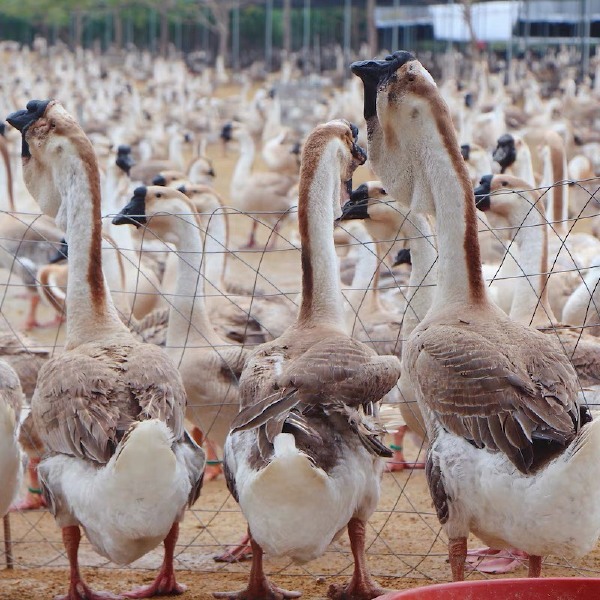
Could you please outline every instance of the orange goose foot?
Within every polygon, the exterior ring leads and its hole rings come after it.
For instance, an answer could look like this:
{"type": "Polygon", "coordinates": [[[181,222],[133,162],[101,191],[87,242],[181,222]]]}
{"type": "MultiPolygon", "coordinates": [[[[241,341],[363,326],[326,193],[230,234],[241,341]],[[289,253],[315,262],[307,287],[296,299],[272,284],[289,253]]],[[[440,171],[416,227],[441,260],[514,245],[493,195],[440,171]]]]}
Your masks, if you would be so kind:
{"type": "Polygon", "coordinates": [[[297,591],[289,591],[278,587],[274,585],[269,581],[264,573],[263,566],[263,552],[261,547],[251,538],[250,533],[248,533],[252,554],[252,564],[248,586],[243,590],[232,592],[213,592],[214,598],[221,598],[233,600],[284,600],[297,598],[301,596],[301,592],[297,591]]]}
{"type": "Polygon", "coordinates": [[[173,564],[174,549],[179,533],[179,523],[174,523],[169,533],[163,542],[165,551],[163,563],[157,577],[153,583],[149,585],[140,587],[129,592],[124,593],[122,597],[139,599],[160,596],[179,595],[184,593],[188,586],[176,583],[173,564]]]}
{"type": "Polygon", "coordinates": [[[227,550],[223,554],[213,557],[214,562],[218,562],[233,563],[246,561],[252,559],[252,552],[250,542],[250,538],[247,533],[240,541],[238,545],[227,550]]]}
{"type": "Polygon", "coordinates": [[[53,600],[123,600],[122,596],[113,594],[108,592],[95,592],[88,587],[84,582],[79,570],[77,555],[80,542],[81,534],[78,526],[67,526],[62,529],[62,534],[63,542],[69,562],[70,568],[70,584],[68,593],[64,595],[56,595],[53,600]]]}
{"type": "Polygon", "coordinates": [[[330,585],[327,596],[332,600],[369,600],[394,591],[379,587],[377,583],[372,579],[368,570],[365,553],[365,522],[357,518],[354,518],[349,521],[347,528],[354,560],[354,571],[350,582],[346,584],[334,584],[330,585]]]}
{"type": "Polygon", "coordinates": [[[482,548],[467,552],[466,566],[470,569],[489,574],[503,574],[512,572],[522,566],[525,560],[530,556],[526,553],[516,549],[501,550],[489,548],[482,548]]]}

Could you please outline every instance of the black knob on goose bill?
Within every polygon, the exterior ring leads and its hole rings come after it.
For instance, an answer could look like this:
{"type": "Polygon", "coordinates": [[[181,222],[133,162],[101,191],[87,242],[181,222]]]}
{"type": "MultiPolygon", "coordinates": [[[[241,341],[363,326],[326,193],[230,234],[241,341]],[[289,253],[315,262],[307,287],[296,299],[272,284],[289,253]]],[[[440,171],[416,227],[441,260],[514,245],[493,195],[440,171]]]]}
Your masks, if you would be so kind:
{"type": "Polygon", "coordinates": [[[26,109],[16,111],[10,114],[6,119],[12,126],[22,132],[29,126],[43,115],[47,107],[51,100],[30,100],[27,105],[26,109]]]}
{"type": "Polygon", "coordinates": [[[479,183],[479,186],[476,187],[474,191],[476,207],[480,210],[484,212],[490,209],[491,203],[490,193],[491,189],[491,183],[493,175],[489,174],[482,177],[479,183]]]}
{"type": "Polygon", "coordinates": [[[368,198],[351,198],[342,207],[342,213],[338,220],[339,221],[344,221],[356,219],[364,220],[369,218],[368,209],[368,198]]]}
{"type": "Polygon", "coordinates": [[[416,58],[410,53],[405,51],[397,51],[394,54],[387,56],[385,60],[378,60],[358,61],[351,64],[351,71],[356,75],[360,77],[363,82],[364,88],[364,108],[363,113],[366,120],[370,119],[376,115],[376,105],[377,89],[379,85],[385,81],[401,66],[407,62],[416,58]]]}
{"type": "Polygon", "coordinates": [[[138,228],[141,226],[146,224],[147,220],[145,214],[145,200],[147,189],[145,186],[140,186],[134,190],[134,195],[128,204],[121,210],[119,214],[114,217],[112,222],[114,225],[133,224],[138,228]]]}
{"type": "Polygon", "coordinates": [[[394,262],[392,266],[394,267],[403,264],[407,264],[412,265],[410,248],[401,248],[397,253],[394,262]]]}

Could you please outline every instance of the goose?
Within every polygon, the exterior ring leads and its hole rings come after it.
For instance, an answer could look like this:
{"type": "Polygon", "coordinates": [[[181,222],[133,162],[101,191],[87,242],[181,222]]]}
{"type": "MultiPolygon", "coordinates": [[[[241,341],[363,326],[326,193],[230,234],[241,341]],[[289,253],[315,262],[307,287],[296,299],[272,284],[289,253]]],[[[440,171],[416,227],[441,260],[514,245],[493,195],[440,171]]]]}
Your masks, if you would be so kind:
{"type": "Polygon", "coordinates": [[[185,588],[176,582],[173,566],[173,552],[185,506],[198,499],[205,455],[186,434],[183,426],[186,398],[181,377],[168,356],[156,346],[136,342],[117,315],[102,274],[99,172],[93,147],[76,121],[56,100],[31,100],[25,109],[12,113],[6,120],[22,132],[23,181],[44,212],[57,219],[70,247],[67,329],[64,353],[47,361],[40,371],[32,403],[33,421],[48,451],[38,470],[48,505],[62,531],[63,542],[70,563],[70,582],[66,600],[119,596],[95,594],[84,581],[77,562],[82,526],[95,551],[119,564],[129,563],[164,541],[166,555],[154,584],[127,593],[128,597],[141,598],[163,593],[181,593],[185,588]]]}
{"type": "Polygon", "coordinates": [[[273,229],[270,244],[271,248],[275,246],[281,221],[288,213],[291,206],[288,194],[295,182],[294,178],[283,174],[268,172],[252,172],[255,152],[255,146],[251,135],[247,128],[240,123],[234,121],[225,124],[221,133],[221,137],[226,143],[236,139],[239,143],[239,157],[231,180],[230,197],[237,207],[246,212],[253,213],[266,213],[253,216],[253,222],[249,239],[245,247],[251,248],[256,246],[256,232],[259,222],[263,220],[272,225],[273,229]]]}
{"type": "MultiPolygon", "coordinates": [[[[204,302],[204,278],[202,274],[203,244],[193,206],[184,194],[174,189],[157,186],[143,187],[136,188],[132,199],[113,220],[114,225],[133,224],[137,227],[145,227],[147,232],[171,243],[180,251],[185,249],[185,253],[179,255],[178,266],[177,287],[171,303],[165,348],[181,373],[188,399],[186,418],[222,449],[232,420],[239,410],[239,395],[237,389],[237,381],[248,351],[239,345],[228,342],[217,333],[213,327],[204,302]],[[197,373],[204,373],[200,379],[197,373]]],[[[205,475],[207,480],[216,476],[217,472],[207,468],[205,475]]]]}
{"type": "Polygon", "coordinates": [[[39,327],[56,326],[59,320],[55,319],[47,323],[40,323],[37,318],[37,311],[41,299],[37,286],[38,282],[36,278],[38,267],[47,264],[48,260],[59,250],[61,241],[64,235],[51,219],[46,216],[33,213],[27,214],[13,213],[1,213],[0,218],[0,237],[2,241],[0,248],[0,266],[19,276],[27,290],[26,294],[29,299],[29,308],[23,328],[27,332],[39,327]]]}
{"type": "Polygon", "coordinates": [[[600,428],[577,399],[577,375],[557,343],[537,330],[514,322],[487,299],[480,262],[474,195],[447,108],[432,77],[411,53],[396,52],[385,60],[353,63],[352,70],[363,79],[365,113],[373,168],[392,197],[406,197],[407,187],[412,193],[411,210],[436,216],[438,239],[438,283],[430,310],[403,345],[402,374],[414,386],[430,440],[426,474],[437,515],[448,537],[448,551],[453,580],[463,580],[470,531],[494,549],[515,547],[529,554],[529,576],[541,576],[542,556],[550,553],[583,555],[594,547],[600,534],[600,489],[588,487],[599,475],[600,428]],[[572,503],[578,504],[578,520],[572,520],[572,503]]]}
{"type": "Polygon", "coordinates": [[[24,397],[17,374],[6,361],[0,360],[0,480],[2,484],[0,488],[0,516],[4,518],[20,487],[23,473],[23,454],[19,441],[19,419],[21,408],[24,402],[24,397]]]}
{"type": "Polygon", "coordinates": [[[234,341],[250,345],[274,339],[280,336],[296,317],[297,305],[284,294],[265,294],[262,290],[245,286],[239,279],[233,280],[226,276],[227,259],[229,255],[229,232],[228,211],[218,193],[208,186],[197,184],[186,184],[177,188],[189,198],[194,206],[205,232],[205,277],[210,289],[207,305],[214,325],[222,335],[234,341]]]}
{"type": "Polygon", "coordinates": [[[365,557],[365,524],[378,502],[383,458],[391,453],[380,441],[382,430],[377,421],[378,401],[395,385],[400,371],[397,357],[375,355],[373,350],[346,335],[338,265],[333,240],[334,218],[340,216],[341,193],[356,167],[367,160],[363,151],[355,142],[359,131],[346,121],[336,120],[316,127],[309,135],[303,148],[300,177],[299,219],[302,242],[302,302],[297,321],[279,339],[261,346],[250,355],[240,381],[242,407],[226,440],[224,463],[227,485],[248,521],[253,561],[248,587],[244,591],[214,593],[217,598],[298,597],[299,593],[276,588],[265,576],[262,564],[263,551],[274,557],[284,555],[303,562],[317,558],[347,526],[354,560],[354,574],[348,586],[330,586],[329,598],[374,598],[382,593],[368,573],[365,557]]]}
{"type": "MultiPolygon", "coordinates": [[[[38,346],[25,334],[16,332],[8,325],[0,324],[0,360],[8,365],[18,375],[20,388],[28,404],[35,390],[39,371],[50,356],[50,350],[38,346]]],[[[44,447],[35,428],[29,411],[21,424],[19,431],[19,440],[21,447],[27,455],[27,490],[24,497],[20,498],[11,505],[11,510],[33,510],[46,506],[41,490],[37,471],[37,467],[44,451],[44,447]]]]}
{"type": "MultiPolygon", "coordinates": [[[[527,144],[524,139],[517,135],[507,133],[498,138],[496,147],[491,158],[500,166],[500,172],[513,175],[527,182],[529,188],[535,187],[537,182],[533,170],[531,152],[527,144]]],[[[488,172],[480,172],[479,176],[480,178],[488,172]]]]}
{"type": "MultiPolygon", "coordinates": [[[[427,218],[417,214],[411,215],[396,204],[385,191],[380,181],[370,181],[360,186],[352,193],[350,201],[343,206],[341,220],[362,218],[369,231],[378,231],[383,238],[388,240],[396,237],[401,228],[409,242],[414,255],[406,300],[406,305],[402,317],[402,330],[397,340],[405,340],[424,316],[431,304],[436,276],[437,253],[433,243],[431,227],[427,218]],[[387,232],[384,226],[386,222],[390,225],[387,232]]],[[[406,462],[403,451],[404,438],[408,429],[417,436],[421,446],[426,437],[424,421],[417,404],[413,389],[406,385],[405,389],[399,389],[398,400],[403,423],[394,434],[394,457],[386,467],[388,471],[401,471],[405,468],[424,468],[423,462],[406,462]]],[[[401,349],[397,348],[395,353],[400,355],[401,349]]],[[[401,264],[397,256],[395,264],[401,264]]]]}
{"type": "Polygon", "coordinates": [[[591,335],[562,328],[553,312],[548,297],[548,276],[547,225],[543,215],[542,198],[538,193],[532,190],[524,191],[525,182],[514,177],[506,175],[496,176],[489,175],[482,178],[482,184],[474,191],[482,211],[497,211],[507,216],[510,226],[517,231],[512,241],[516,246],[517,263],[520,270],[519,276],[513,284],[513,295],[509,315],[516,322],[535,327],[556,338],[564,352],[573,365],[583,386],[600,385],[600,341],[591,335]]]}
{"type": "Polygon", "coordinates": [[[566,324],[578,327],[585,327],[585,331],[591,335],[600,336],[600,256],[596,256],[584,279],[568,299],[563,309],[562,316],[562,321],[566,324]]]}

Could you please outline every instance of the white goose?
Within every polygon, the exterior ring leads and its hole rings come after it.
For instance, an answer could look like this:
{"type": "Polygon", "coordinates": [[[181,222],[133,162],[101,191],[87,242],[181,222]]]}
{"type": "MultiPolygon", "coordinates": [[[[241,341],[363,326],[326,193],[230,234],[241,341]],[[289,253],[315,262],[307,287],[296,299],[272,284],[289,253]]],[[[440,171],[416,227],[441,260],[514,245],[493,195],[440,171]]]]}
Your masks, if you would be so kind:
{"type": "Polygon", "coordinates": [[[40,371],[32,405],[33,420],[49,453],[38,468],[49,506],[61,529],[70,564],[70,587],[65,599],[79,600],[112,596],[93,593],[84,582],[77,565],[81,525],[98,553],[123,565],[137,559],[164,540],[166,557],[155,583],[126,594],[136,599],[164,593],[181,593],[184,588],[176,582],[173,567],[173,552],[185,506],[198,498],[205,458],[201,450],[190,441],[183,428],[186,398],[179,373],[166,354],[156,346],[136,342],[117,316],[102,271],[99,173],[93,147],[75,120],[56,101],[30,101],[25,109],[11,114],[7,120],[22,132],[23,177],[28,188],[45,213],[51,215],[65,231],[71,257],[69,262],[67,335],[64,354],[48,361],[40,371]]]}
{"type": "Polygon", "coordinates": [[[0,480],[2,484],[0,488],[0,517],[4,517],[7,513],[11,504],[19,491],[23,473],[23,462],[24,456],[19,443],[19,420],[21,408],[24,403],[24,397],[17,373],[4,361],[0,359],[0,480]]]}
{"type": "Polygon", "coordinates": [[[383,61],[367,61],[353,64],[353,71],[364,80],[365,108],[372,164],[390,194],[397,198],[412,189],[411,209],[438,217],[438,284],[431,309],[403,346],[402,368],[415,388],[431,442],[426,473],[436,511],[449,539],[449,554],[453,580],[463,580],[469,531],[494,548],[516,547],[530,554],[529,576],[540,576],[542,556],[553,553],[581,556],[593,548],[600,534],[600,488],[588,485],[600,476],[600,427],[578,403],[576,372],[550,337],[514,322],[487,300],[481,269],[473,192],[447,108],[432,77],[409,52],[398,52],[383,61]],[[572,519],[572,506],[578,504],[578,519],[572,519]]]}
{"type": "Polygon", "coordinates": [[[302,302],[298,320],[276,341],[264,344],[251,355],[240,381],[242,408],[226,441],[225,468],[228,486],[248,520],[253,554],[253,565],[248,586],[243,592],[219,593],[214,596],[236,598],[295,597],[300,594],[275,588],[265,577],[262,565],[263,550],[273,557],[285,555],[302,562],[317,558],[347,526],[355,563],[354,575],[349,585],[329,588],[329,598],[373,598],[382,593],[368,573],[365,557],[365,524],[378,502],[383,457],[390,454],[380,441],[381,429],[376,420],[378,401],[395,383],[400,373],[397,357],[383,357],[346,334],[338,264],[333,241],[333,219],[339,215],[342,189],[356,167],[367,159],[355,142],[358,130],[344,121],[333,121],[315,128],[305,143],[302,156],[299,208],[300,233],[302,238],[302,302]]]}

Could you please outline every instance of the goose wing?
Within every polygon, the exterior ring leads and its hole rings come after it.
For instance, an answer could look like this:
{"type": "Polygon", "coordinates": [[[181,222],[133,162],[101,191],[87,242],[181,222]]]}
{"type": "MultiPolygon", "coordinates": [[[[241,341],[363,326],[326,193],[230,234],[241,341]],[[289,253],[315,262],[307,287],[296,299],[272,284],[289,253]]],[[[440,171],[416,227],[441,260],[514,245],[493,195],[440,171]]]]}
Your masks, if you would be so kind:
{"type": "Polygon", "coordinates": [[[130,346],[96,347],[88,354],[79,351],[65,354],[47,362],[40,371],[38,386],[32,400],[32,410],[35,424],[46,446],[50,451],[105,464],[111,457],[118,443],[134,421],[158,418],[169,426],[176,441],[184,436],[183,426],[186,398],[179,374],[168,358],[157,346],[135,344],[130,346]]]}
{"type": "Polygon", "coordinates": [[[525,473],[530,472],[555,453],[569,444],[579,428],[579,408],[576,402],[576,374],[560,350],[547,337],[533,330],[527,330],[528,336],[518,344],[499,348],[497,341],[466,325],[433,325],[417,333],[408,346],[407,366],[419,388],[422,401],[435,415],[445,429],[464,438],[478,447],[503,452],[519,470],[525,473]]]}
{"type": "Polygon", "coordinates": [[[311,420],[323,416],[342,417],[369,451],[378,455],[387,455],[388,451],[378,439],[384,432],[377,419],[377,409],[374,403],[381,399],[396,383],[400,374],[400,363],[395,356],[379,356],[359,342],[345,336],[333,336],[316,343],[300,356],[286,363],[282,352],[272,354],[265,360],[250,363],[241,388],[244,408],[233,421],[231,431],[259,428],[258,439],[261,454],[268,452],[276,435],[282,432],[285,425],[307,436],[311,431],[311,420]]]}

